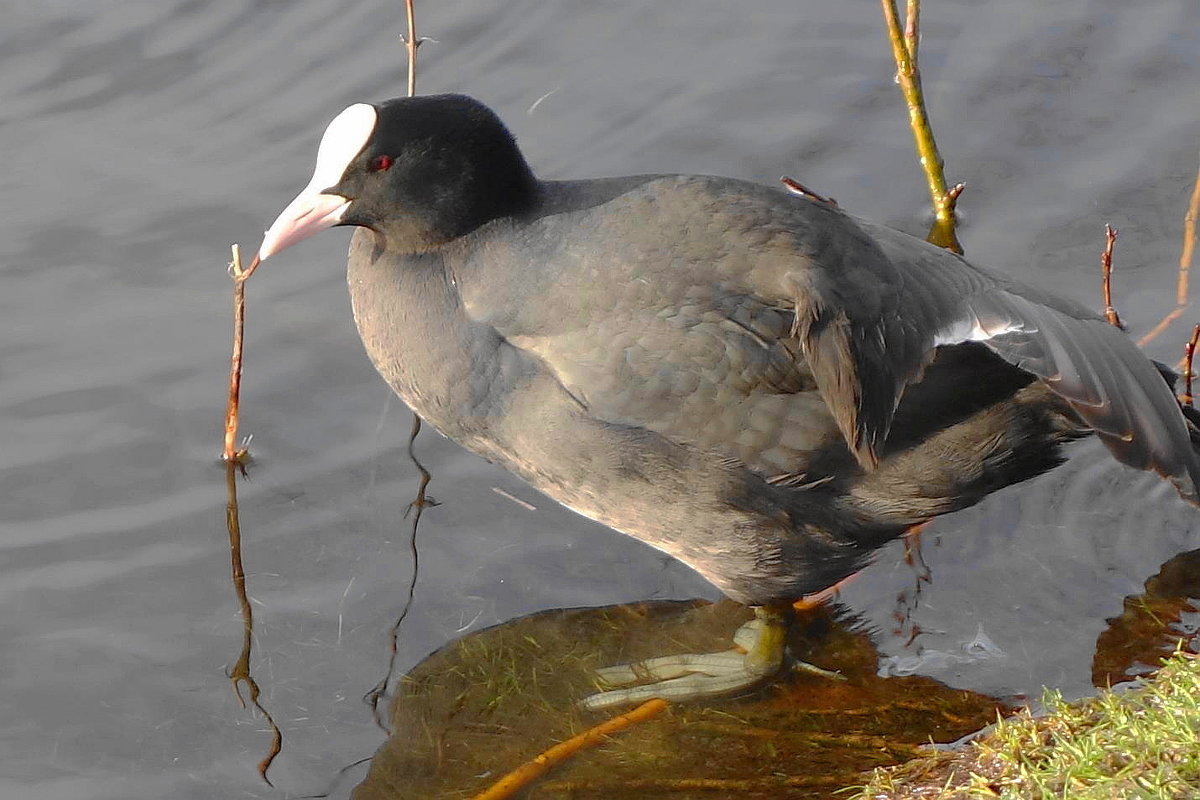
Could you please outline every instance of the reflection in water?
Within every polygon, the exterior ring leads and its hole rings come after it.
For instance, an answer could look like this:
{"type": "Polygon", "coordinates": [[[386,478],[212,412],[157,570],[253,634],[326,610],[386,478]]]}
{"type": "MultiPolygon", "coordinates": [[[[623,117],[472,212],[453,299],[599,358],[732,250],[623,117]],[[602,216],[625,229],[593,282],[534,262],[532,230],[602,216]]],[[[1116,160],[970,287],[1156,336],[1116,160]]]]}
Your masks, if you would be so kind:
{"type": "MultiPolygon", "coordinates": [[[[531,797],[684,797],[721,790],[747,797],[826,797],[832,789],[854,783],[861,770],[904,761],[928,741],[953,741],[992,722],[1005,703],[973,692],[951,689],[925,677],[882,678],[877,675],[877,657],[867,634],[846,611],[820,607],[800,612],[789,646],[807,661],[842,673],[844,682],[797,672],[758,692],[723,703],[672,705],[667,713],[626,730],[598,747],[581,752],[533,789],[531,797]]],[[[727,638],[751,615],[746,608],[724,600],[717,603],[659,603],[544,612],[469,636],[432,655],[403,680],[392,709],[393,736],[376,755],[370,773],[354,794],[356,800],[464,796],[483,791],[509,770],[606,718],[580,709],[578,701],[595,690],[595,668],[669,652],[695,652],[727,638]]]]}
{"type": "MultiPolygon", "coordinates": [[[[954,688],[918,674],[927,664],[905,665],[895,658],[881,659],[861,618],[837,602],[800,610],[788,644],[793,655],[844,676],[838,681],[796,671],[761,689],[723,702],[671,705],[666,713],[607,738],[601,746],[580,751],[521,796],[536,798],[712,797],[714,792],[743,797],[814,798],[859,782],[862,771],[905,761],[930,742],[953,742],[984,727],[1016,708],[1012,700],[954,688]]],[[[697,652],[727,638],[751,613],[728,600],[710,604],[694,600],[542,612],[470,635],[431,655],[402,680],[391,710],[392,736],[375,756],[369,774],[354,793],[355,800],[475,796],[549,747],[589,729],[606,716],[582,710],[578,702],[596,689],[595,668],[669,652],[697,652]]],[[[1200,597],[1200,549],[1171,558],[1146,585],[1146,594],[1125,600],[1126,611],[1097,639],[1093,673],[1098,685],[1125,680],[1131,664],[1145,672],[1180,641],[1195,635],[1200,619],[1194,598],[1200,597]]],[[[921,652],[920,657],[965,661],[1006,657],[980,625],[976,636],[954,653],[921,652]]],[[[918,572],[918,585],[929,580],[928,573],[918,572]]]]}
{"type": "Polygon", "coordinates": [[[391,732],[379,708],[380,699],[385,698],[396,669],[396,662],[399,651],[399,635],[401,627],[412,607],[419,573],[419,551],[417,547],[417,535],[424,508],[437,506],[438,502],[426,493],[433,476],[416,456],[415,443],[423,425],[419,416],[412,414],[412,421],[407,447],[407,456],[420,475],[417,492],[405,512],[405,517],[412,516],[408,542],[412,565],[405,601],[401,610],[391,627],[388,636],[389,655],[385,674],[376,685],[364,696],[364,700],[371,708],[376,725],[386,733],[391,732]]]}
{"type": "Polygon", "coordinates": [[[1165,563],[1157,574],[1147,580],[1143,594],[1125,597],[1123,614],[1108,620],[1108,626],[1098,637],[1092,665],[1092,681],[1095,686],[1104,688],[1153,671],[1161,659],[1179,647],[1200,653],[1200,639],[1196,636],[1200,628],[1200,550],[1193,550],[1178,555],[1165,563]]]}
{"type": "Polygon", "coordinates": [[[241,654],[227,673],[242,709],[247,708],[247,698],[241,693],[244,685],[250,703],[261,713],[272,731],[271,748],[258,765],[258,773],[267,784],[273,785],[267,774],[272,763],[282,749],[283,740],[281,730],[265,707],[260,703],[260,689],[250,670],[253,635],[253,611],[246,592],[245,575],[241,552],[241,535],[236,478],[238,473],[245,475],[245,464],[240,460],[226,460],[224,464],[227,494],[226,521],[229,537],[233,585],[239,603],[243,624],[243,637],[241,654]]]}
{"type": "MultiPolygon", "coordinates": [[[[940,545],[939,537],[908,536],[896,565],[907,575],[897,596],[891,637],[904,641],[907,654],[881,657],[872,638],[882,633],[841,602],[801,610],[789,644],[793,655],[848,678],[841,682],[796,672],[761,690],[721,702],[671,706],[663,717],[605,737],[601,746],[578,753],[549,772],[524,797],[711,797],[714,792],[749,797],[825,797],[835,789],[857,783],[863,770],[905,762],[930,742],[952,742],[982,728],[1014,708],[1016,699],[949,687],[923,674],[945,672],[949,666],[1015,657],[992,642],[980,618],[975,636],[954,649],[915,646],[922,632],[914,618],[924,593],[937,588],[923,549],[940,545]]],[[[730,602],[652,603],[539,613],[470,635],[438,651],[397,682],[392,680],[402,625],[414,598],[415,573],[403,609],[391,627],[388,674],[366,698],[390,738],[374,757],[369,774],[353,795],[358,800],[476,795],[547,748],[591,728],[606,717],[579,709],[578,700],[596,690],[595,668],[666,653],[708,651],[749,617],[749,610],[730,602]],[[395,686],[388,721],[380,703],[395,686]]],[[[1194,634],[1200,615],[1189,598],[1200,597],[1200,549],[1171,558],[1097,639],[1092,678],[1098,686],[1119,682],[1134,671],[1146,672],[1184,636],[1194,634]]],[[[233,581],[243,619],[242,651],[229,675],[243,708],[249,703],[262,713],[272,731],[271,746],[257,767],[263,779],[283,745],[282,732],[261,702],[258,684],[250,673],[254,617],[246,594],[237,499],[236,463],[226,465],[227,513],[233,581]]],[[[431,476],[411,452],[420,424],[415,418],[408,451],[422,478],[412,505],[409,545],[413,547],[422,509],[437,502],[425,493],[431,476]]],[[[336,780],[358,762],[344,765],[336,780]]]]}
{"type": "MultiPolygon", "coordinates": [[[[253,610],[246,591],[246,576],[242,558],[242,542],[237,490],[237,475],[247,476],[248,451],[243,447],[234,458],[224,459],[227,498],[226,509],[226,526],[228,530],[233,587],[238,601],[243,624],[241,653],[227,673],[242,709],[249,703],[261,713],[273,734],[268,752],[257,765],[258,773],[268,785],[274,786],[267,773],[283,746],[283,733],[271,714],[262,704],[260,686],[251,673],[251,661],[254,632],[253,610]]],[[[388,634],[389,652],[386,673],[362,699],[370,706],[377,726],[386,733],[392,733],[379,706],[380,700],[386,698],[396,670],[400,630],[412,607],[419,570],[419,552],[415,543],[423,510],[439,504],[426,490],[433,477],[415,454],[415,441],[422,428],[420,418],[412,414],[412,424],[407,449],[409,459],[419,473],[420,478],[416,493],[404,515],[411,518],[409,548],[412,559],[412,570],[405,601],[388,634]]],[[[344,766],[338,773],[338,778],[350,768],[357,765],[360,761],[344,766]]],[[[236,421],[236,400],[231,400],[232,417],[236,421]]],[[[236,398],[236,386],[231,378],[231,398],[236,398]]]]}
{"type": "Polygon", "coordinates": [[[932,581],[932,571],[924,559],[922,532],[927,525],[919,525],[907,533],[903,539],[904,553],[904,562],[913,572],[913,583],[911,587],[906,587],[899,592],[896,599],[896,608],[893,614],[897,626],[892,634],[905,641],[905,647],[911,646],[922,633],[920,626],[913,619],[921,597],[922,587],[932,581]]]}

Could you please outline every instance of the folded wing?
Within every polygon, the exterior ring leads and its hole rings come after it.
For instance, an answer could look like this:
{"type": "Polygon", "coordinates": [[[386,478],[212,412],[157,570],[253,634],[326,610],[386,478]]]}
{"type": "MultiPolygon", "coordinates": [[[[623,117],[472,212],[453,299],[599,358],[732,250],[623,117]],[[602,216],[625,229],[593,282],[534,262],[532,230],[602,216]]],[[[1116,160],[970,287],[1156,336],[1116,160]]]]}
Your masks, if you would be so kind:
{"type": "Polygon", "coordinates": [[[954,254],[894,231],[843,217],[846,224],[862,230],[871,245],[840,254],[831,248],[812,263],[817,274],[802,281],[818,291],[797,294],[798,332],[822,393],[834,409],[843,432],[864,465],[872,466],[905,385],[917,379],[937,346],[977,340],[1010,363],[1039,377],[1091,427],[1120,462],[1167,477],[1186,500],[1199,502],[1200,469],[1187,424],[1171,388],[1158,369],[1125,334],[1085,308],[978,269],[954,254]],[[887,295],[882,313],[856,314],[848,298],[865,291],[887,295]],[[894,290],[864,286],[863,273],[894,290]],[[845,257],[870,261],[847,268],[845,257]],[[837,313],[828,314],[838,297],[845,299],[837,313]]]}

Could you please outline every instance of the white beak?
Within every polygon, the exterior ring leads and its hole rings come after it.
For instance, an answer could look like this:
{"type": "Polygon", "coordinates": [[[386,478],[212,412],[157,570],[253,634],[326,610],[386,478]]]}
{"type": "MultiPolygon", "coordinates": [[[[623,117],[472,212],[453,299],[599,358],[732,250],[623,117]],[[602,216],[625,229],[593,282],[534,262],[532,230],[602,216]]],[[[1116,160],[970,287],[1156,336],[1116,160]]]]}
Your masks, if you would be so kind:
{"type": "Polygon", "coordinates": [[[352,162],[363,149],[373,134],[378,121],[378,111],[371,105],[362,103],[349,106],[330,122],[322,138],[313,175],[308,184],[287,206],[266,232],[257,256],[262,261],[300,241],[339,223],[352,200],[324,192],[339,182],[352,162]]]}

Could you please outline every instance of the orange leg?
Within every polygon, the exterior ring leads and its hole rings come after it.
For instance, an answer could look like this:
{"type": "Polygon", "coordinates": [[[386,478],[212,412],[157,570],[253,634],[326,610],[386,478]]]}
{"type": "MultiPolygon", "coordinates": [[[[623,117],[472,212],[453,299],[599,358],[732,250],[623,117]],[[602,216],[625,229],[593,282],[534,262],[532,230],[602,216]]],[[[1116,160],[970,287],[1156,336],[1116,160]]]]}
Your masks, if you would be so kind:
{"type": "MultiPolygon", "coordinates": [[[[855,572],[827,588],[803,597],[793,603],[793,608],[797,611],[806,611],[835,599],[841,588],[857,578],[860,572],[855,572]]],[[[906,561],[912,565],[914,550],[919,553],[921,532],[929,522],[925,522],[912,526],[902,535],[905,540],[906,550],[906,561]]]]}

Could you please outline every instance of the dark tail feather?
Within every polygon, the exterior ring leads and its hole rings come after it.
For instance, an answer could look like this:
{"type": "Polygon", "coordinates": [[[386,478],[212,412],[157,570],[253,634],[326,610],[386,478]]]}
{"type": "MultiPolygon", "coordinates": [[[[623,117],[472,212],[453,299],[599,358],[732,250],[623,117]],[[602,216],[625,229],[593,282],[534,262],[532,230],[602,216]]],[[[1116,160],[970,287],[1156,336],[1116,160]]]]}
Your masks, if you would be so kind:
{"type": "Polygon", "coordinates": [[[869,538],[888,538],[901,529],[945,513],[969,507],[994,491],[1036,476],[1064,462],[1061,445],[1091,432],[1066,403],[1039,381],[1009,397],[889,457],[851,486],[844,500],[864,525],[863,533],[869,538]]]}
{"type": "Polygon", "coordinates": [[[1010,330],[986,340],[984,344],[1010,363],[1041,378],[1047,386],[1069,404],[1121,462],[1140,469],[1151,470],[1171,481],[1184,499],[1200,506],[1200,460],[1188,440],[1190,435],[1171,388],[1158,380],[1163,371],[1151,362],[1124,333],[1101,319],[1075,317],[1073,311],[1059,308],[1061,303],[1045,297],[1002,291],[980,297],[977,313],[1021,321],[1010,330]]]}
{"type": "MultiPolygon", "coordinates": [[[[1011,396],[886,458],[877,469],[862,476],[847,492],[845,500],[863,523],[867,538],[897,536],[897,530],[974,504],[992,492],[1036,476],[1063,463],[1062,445],[1093,432],[1066,401],[1042,382],[1035,382],[1011,396]]],[[[1200,462],[1200,411],[1190,405],[1178,404],[1188,435],[1189,451],[1200,462]]],[[[1153,363],[1172,392],[1179,376],[1169,367],[1153,363]]],[[[1184,498],[1196,503],[1194,490],[1173,479],[1184,498]]],[[[1141,468],[1156,469],[1152,462],[1141,468]]]]}

